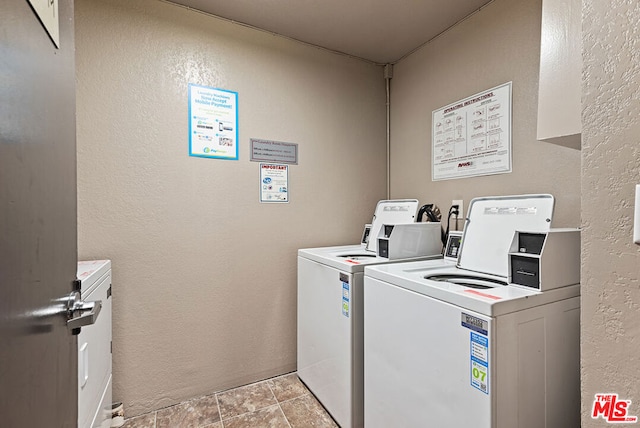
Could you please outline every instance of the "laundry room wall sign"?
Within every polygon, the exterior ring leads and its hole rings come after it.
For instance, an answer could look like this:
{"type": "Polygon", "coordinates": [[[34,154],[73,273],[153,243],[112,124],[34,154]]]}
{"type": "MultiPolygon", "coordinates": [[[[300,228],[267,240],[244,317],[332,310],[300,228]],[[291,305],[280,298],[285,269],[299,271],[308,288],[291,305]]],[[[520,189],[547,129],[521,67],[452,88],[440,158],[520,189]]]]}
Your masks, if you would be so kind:
{"type": "Polygon", "coordinates": [[[432,112],[432,181],[512,172],[511,134],[512,82],[504,84],[455,102],[432,112]]]}
{"type": "Polygon", "coordinates": [[[275,163],[298,164],[298,144],[276,141],[266,140],[251,138],[250,141],[250,160],[256,162],[270,162],[275,163]]]}
{"type": "Polygon", "coordinates": [[[260,203],[289,203],[288,169],[288,165],[261,163],[260,166],[260,203]]]}
{"type": "Polygon", "coordinates": [[[238,96],[237,92],[197,85],[189,83],[189,156],[238,160],[238,96]]]}

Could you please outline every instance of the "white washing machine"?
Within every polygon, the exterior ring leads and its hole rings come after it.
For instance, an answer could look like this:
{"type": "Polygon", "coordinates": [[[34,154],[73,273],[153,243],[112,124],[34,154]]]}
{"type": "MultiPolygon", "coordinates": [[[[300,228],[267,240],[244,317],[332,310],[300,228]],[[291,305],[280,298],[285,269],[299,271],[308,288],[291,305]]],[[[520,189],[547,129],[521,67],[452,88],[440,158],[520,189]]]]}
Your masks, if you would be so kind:
{"type": "MultiPolygon", "coordinates": [[[[402,200],[398,201],[382,201],[378,203],[372,224],[368,248],[364,244],[358,245],[302,249],[298,250],[297,363],[298,375],[342,428],[363,428],[363,306],[362,302],[364,266],[391,263],[389,259],[376,255],[376,238],[384,224],[410,223],[414,221],[418,206],[418,200],[402,200]]],[[[414,259],[441,258],[441,223],[431,223],[422,239],[428,241],[428,252],[414,259]]]]}
{"type": "Polygon", "coordinates": [[[439,427],[454,428],[570,428],[580,426],[579,324],[580,313],[579,280],[579,230],[554,232],[549,227],[553,210],[553,198],[549,195],[528,195],[519,197],[479,198],[471,202],[458,261],[454,267],[427,261],[365,267],[364,296],[365,425],[369,428],[387,428],[393,426],[407,428],[439,427]],[[513,237],[520,229],[541,244],[531,252],[513,237]],[[552,269],[547,266],[558,265],[560,259],[567,269],[552,269]],[[537,268],[522,267],[521,259],[537,268]],[[510,252],[517,262],[510,263],[510,252]]]}

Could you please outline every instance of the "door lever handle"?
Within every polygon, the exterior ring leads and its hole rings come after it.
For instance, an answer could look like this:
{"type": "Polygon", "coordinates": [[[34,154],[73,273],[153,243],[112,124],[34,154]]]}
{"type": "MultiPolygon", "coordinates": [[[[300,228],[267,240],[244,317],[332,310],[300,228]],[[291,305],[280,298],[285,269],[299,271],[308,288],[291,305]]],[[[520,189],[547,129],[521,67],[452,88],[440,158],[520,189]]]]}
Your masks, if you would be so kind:
{"type": "Polygon", "coordinates": [[[78,334],[81,327],[94,324],[97,319],[102,307],[102,301],[99,300],[95,301],[82,301],[80,297],[80,292],[74,290],[69,297],[68,310],[68,316],[67,325],[70,329],[74,330],[74,334],[78,334]]]}

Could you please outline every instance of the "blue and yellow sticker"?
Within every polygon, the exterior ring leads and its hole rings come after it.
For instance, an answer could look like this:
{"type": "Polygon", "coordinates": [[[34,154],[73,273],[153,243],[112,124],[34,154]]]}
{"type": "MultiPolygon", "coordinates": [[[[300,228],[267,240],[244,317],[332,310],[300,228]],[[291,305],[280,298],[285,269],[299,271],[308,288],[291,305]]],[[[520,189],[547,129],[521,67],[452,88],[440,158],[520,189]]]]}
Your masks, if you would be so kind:
{"type": "Polygon", "coordinates": [[[349,318],[350,294],[349,282],[342,281],[342,313],[345,317],[349,318]]]}
{"type": "Polygon", "coordinates": [[[489,394],[489,342],[487,337],[472,331],[470,333],[470,368],[471,386],[481,391],[486,394],[489,394]]]}

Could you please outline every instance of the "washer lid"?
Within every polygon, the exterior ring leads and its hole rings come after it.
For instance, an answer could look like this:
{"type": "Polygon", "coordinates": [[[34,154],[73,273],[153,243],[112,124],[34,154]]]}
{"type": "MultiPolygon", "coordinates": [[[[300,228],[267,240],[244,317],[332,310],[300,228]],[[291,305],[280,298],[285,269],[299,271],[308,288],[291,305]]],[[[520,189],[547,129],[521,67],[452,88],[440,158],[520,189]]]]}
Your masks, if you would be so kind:
{"type": "Polygon", "coordinates": [[[367,251],[360,245],[352,245],[350,246],[343,246],[325,247],[301,249],[298,250],[298,256],[325,265],[330,266],[343,272],[351,273],[364,272],[364,266],[390,262],[387,258],[379,257],[374,253],[367,251]]]}
{"type": "Polygon", "coordinates": [[[520,230],[535,232],[545,232],[550,229],[554,206],[554,197],[549,194],[537,194],[515,196],[474,198],[470,202],[457,266],[462,269],[505,277],[508,277],[508,253],[515,231],[520,230]]]}
{"type": "Polygon", "coordinates": [[[372,225],[366,250],[371,251],[377,255],[378,236],[381,229],[384,224],[399,224],[414,223],[417,212],[419,202],[415,199],[405,199],[403,200],[382,200],[378,202],[373,216],[372,225]]]}

